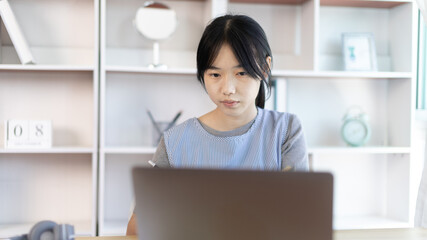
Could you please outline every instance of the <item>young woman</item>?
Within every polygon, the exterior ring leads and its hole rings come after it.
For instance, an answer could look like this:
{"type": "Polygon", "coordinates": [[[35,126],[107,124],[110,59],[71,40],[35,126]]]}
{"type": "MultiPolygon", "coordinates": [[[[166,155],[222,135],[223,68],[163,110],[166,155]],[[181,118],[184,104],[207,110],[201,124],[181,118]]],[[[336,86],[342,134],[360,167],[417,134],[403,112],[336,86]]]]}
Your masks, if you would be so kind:
{"type": "MultiPolygon", "coordinates": [[[[272,54],[265,33],[259,24],[250,17],[242,15],[225,15],[215,19],[206,27],[199,44],[197,52],[197,77],[205,89],[210,98],[218,106],[213,110],[198,118],[192,118],[165,132],[152,161],[159,167],[192,168],[251,169],[257,170],[308,171],[308,160],[305,140],[299,119],[293,114],[277,112],[263,109],[269,87],[268,82],[271,76],[272,54]]],[[[127,235],[136,234],[135,218],[133,215],[128,225],[127,235]]]]}

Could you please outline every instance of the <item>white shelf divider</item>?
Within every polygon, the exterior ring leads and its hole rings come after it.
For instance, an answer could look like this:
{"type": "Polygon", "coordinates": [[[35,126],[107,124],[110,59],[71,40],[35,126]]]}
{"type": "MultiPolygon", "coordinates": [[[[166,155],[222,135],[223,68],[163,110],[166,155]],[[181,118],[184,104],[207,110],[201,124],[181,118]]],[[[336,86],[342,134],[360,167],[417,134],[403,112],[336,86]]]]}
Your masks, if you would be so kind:
{"type": "Polygon", "coordinates": [[[5,70],[27,71],[79,71],[83,72],[94,71],[95,67],[94,66],[76,65],[29,65],[9,64],[0,64],[0,71],[5,70]]]}
{"type": "Polygon", "coordinates": [[[104,148],[101,152],[105,153],[106,154],[151,154],[155,153],[156,149],[156,147],[107,147],[109,148],[104,148]]]}
{"type": "Polygon", "coordinates": [[[412,78],[412,72],[362,72],[340,71],[299,71],[277,70],[273,70],[272,75],[276,77],[281,77],[304,78],[361,78],[368,78],[370,79],[375,78],[382,79],[386,78],[391,79],[412,78]]]}
{"type": "Polygon", "coordinates": [[[413,227],[407,222],[379,216],[347,216],[349,217],[341,216],[333,216],[333,228],[336,230],[362,229],[372,229],[395,228],[408,228],[413,227]]]}
{"type": "Polygon", "coordinates": [[[40,148],[36,149],[38,148],[30,149],[32,148],[24,149],[10,149],[0,148],[0,154],[3,153],[33,154],[42,153],[50,153],[55,154],[59,153],[60,154],[64,153],[65,154],[69,153],[82,154],[80,153],[87,154],[85,153],[90,154],[96,151],[97,150],[89,147],[54,147],[52,148],[45,148],[47,149],[40,148]]]}
{"type": "Polygon", "coordinates": [[[411,148],[409,147],[314,147],[308,149],[308,153],[311,154],[410,154],[411,152],[411,148]]]}
{"type": "Polygon", "coordinates": [[[157,74],[161,74],[182,75],[195,75],[197,71],[196,69],[192,69],[190,68],[186,69],[182,68],[173,68],[164,70],[156,69],[152,69],[144,67],[121,66],[119,66],[115,65],[117,66],[107,66],[106,69],[107,72],[113,72],[134,73],[142,73],[157,74]]]}
{"type": "MultiPolygon", "coordinates": [[[[351,78],[358,78],[381,79],[393,79],[412,78],[412,72],[361,72],[339,71],[323,71],[301,70],[273,70],[272,73],[273,77],[306,78],[342,78],[346,79],[351,78]]],[[[196,69],[186,68],[173,68],[164,70],[156,69],[150,69],[145,67],[123,66],[106,66],[106,72],[127,73],[137,73],[152,74],[175,75],[196,75],[197,71],[196,69]]]]}

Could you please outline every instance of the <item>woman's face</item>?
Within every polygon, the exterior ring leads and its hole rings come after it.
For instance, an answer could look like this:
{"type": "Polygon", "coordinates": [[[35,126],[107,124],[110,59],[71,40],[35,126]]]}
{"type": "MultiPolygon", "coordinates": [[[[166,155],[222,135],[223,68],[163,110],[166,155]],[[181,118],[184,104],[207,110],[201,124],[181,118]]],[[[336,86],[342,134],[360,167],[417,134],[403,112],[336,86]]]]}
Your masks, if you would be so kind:
{"type": "Polygon", "coordinates": [[[227,116],[236,117],[251,117],[256,116],[256,107],[255,102],[260,86],[261,81],[252,77],[241,67],[232,50],[228,44],[224,44],[221,48],[216,58],[211,67],[206,70],[204,74],[204,81],[207,92],[212,101],[217,105],[217,109],[227,116]]]}

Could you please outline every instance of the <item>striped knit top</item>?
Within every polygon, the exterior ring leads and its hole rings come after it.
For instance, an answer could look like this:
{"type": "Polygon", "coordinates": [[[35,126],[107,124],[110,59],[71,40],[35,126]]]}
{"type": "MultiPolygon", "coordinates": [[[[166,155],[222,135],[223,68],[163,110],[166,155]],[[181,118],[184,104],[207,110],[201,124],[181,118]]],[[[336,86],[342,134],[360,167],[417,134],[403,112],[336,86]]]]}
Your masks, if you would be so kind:
{"type": "Polygon", "coordinates": [[[274,170],[279,170],[289,168],[296,170],[306,171],[308,168],[308,162],[305,141],[298,118],[292,114],[266,110],[258,108],[258,113],[249,130],[240,135],[234,136],[218,136],[212,134],[204,128],[197,118],[192,118],[172,128],[164,133],[164,142],[170,167],[185,168],[210,168],[233,169],[274,170]],[[289,167],[282,159],[284,154],[292,158],[289,161],[293,163],[289,167]],[[298,126],[296,129],[292,129],[292,125],[298,126]]]}

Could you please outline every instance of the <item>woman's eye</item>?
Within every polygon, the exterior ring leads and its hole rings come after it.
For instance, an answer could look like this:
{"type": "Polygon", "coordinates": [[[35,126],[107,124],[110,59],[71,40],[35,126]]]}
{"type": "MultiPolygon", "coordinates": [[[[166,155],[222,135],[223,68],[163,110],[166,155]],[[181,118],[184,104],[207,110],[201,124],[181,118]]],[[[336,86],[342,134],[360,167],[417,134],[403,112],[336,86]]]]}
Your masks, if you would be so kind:
{"type": "Polygon", "coordinates": [[[220,74],[216,73],[212,73],[208,75],[212,76],[210,77],[216,78],[220,77],[220,74]]]}
{"type": "Polygon", "coordinates": [[[247,72],[238,72],[238,75],[241,76],[246,76],[247,74],[247,72]]]}

